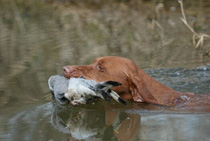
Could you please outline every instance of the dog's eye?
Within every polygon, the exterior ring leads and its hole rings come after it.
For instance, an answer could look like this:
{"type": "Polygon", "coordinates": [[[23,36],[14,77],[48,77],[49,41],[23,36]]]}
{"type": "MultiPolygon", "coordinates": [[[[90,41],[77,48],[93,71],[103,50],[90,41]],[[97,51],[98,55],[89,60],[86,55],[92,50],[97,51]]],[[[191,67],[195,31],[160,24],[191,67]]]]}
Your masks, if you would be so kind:
{"type": "Polygon", "coordinates": [[[71,97],[71,101],[75,100],[73,99],[75,98],[71,97]]]}
{"type": "Polygon", "coordinates": [[[100,71],[105,71],[105,70],[102,65],[97,65],[97,69],[100,71]]]}

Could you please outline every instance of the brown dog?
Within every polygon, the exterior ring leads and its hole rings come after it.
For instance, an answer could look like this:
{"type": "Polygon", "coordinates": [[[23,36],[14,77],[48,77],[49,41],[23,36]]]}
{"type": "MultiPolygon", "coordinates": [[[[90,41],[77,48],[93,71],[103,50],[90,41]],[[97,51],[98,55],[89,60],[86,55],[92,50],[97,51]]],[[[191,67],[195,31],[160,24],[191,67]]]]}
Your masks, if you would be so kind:
{"type": "Polygon", "coordinates": [[[137,102],[144,102],[166,106],[176,106],[178,105],[182,107],[185,106],[189,107],[200,106],[205,108],[210,109],[210,95],[208,94],[203,95],[199,95],[191,93],[182,93],[165,86],[154,79],[148,75],[142,70],[132,61],[128,59],[120,57],[109,56],[105,57],[96,58],[93,63],[89,65],[77,66],[67,66],[63,67],[64,73],[65,78],[76,77],[80,77],[82,74],[84,78],[88,79],[92,79],[98,81],[98,82],[103,81],[107,81],[111,80],[116,81],[122,83],[122,85],[112,89],[117,92],[123,99],[136,101],[137,102]]]}

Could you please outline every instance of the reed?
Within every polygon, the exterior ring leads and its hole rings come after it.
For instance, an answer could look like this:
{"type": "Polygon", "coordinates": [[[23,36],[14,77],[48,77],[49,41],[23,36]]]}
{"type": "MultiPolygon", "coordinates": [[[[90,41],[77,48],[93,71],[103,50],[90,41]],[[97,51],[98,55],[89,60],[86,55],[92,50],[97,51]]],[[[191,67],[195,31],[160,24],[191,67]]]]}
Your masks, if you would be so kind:
{"type": "Polygon", "coordinates": [[[189,24],[187,21],[184,10],[183,1],[184,0],[178,0],[178,2],[179,2],[182,14],[182,17],[180,18],[181,20],[188,28],[193,34],[192,38],[193,44],[196,50],[197,49],[198,49],[203,46],[204,40],[206,39],[210,39],[210,35],[205,34],[196,32],[189,24]]]}

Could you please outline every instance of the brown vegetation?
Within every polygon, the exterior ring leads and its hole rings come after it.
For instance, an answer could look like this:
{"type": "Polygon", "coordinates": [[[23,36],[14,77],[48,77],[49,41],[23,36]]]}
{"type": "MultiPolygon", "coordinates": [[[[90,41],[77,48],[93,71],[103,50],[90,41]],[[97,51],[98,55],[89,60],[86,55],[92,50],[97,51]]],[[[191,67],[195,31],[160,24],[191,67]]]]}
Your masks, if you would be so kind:
{"type": "Polygon", "coordinates": [[[182,14],[183,17],[181,19],[183,22],[190,30],[193,34],[193,44],[195,48],[196,49],[197,49],[202,46],[203,46],[204,39],[210,39],[210,35],[205,34],[201,33],[197,33],[188,23],[184,12],[183,1],[181,0],[179,0],[180,5],[182,14]]]}

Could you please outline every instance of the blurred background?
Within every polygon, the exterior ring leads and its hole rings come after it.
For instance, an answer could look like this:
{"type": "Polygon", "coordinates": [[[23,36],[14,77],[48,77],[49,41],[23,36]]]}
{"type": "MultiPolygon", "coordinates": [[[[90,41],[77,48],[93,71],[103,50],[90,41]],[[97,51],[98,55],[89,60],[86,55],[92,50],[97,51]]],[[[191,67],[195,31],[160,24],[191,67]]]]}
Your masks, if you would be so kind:
{"type": "MultiPolygon", "coordinates": [[[[47,80],[51,74],[61,74],[63,65],[84,64],[88,64],[92,62],[95,57],[114,55],[130,58],[140,67],[144,69],[153,68],[193,68],[208,64],[210,61],[209,53],[210,47],[210,40],[205,40],[203,46],[196,50],[195,49],[192,42],[192,32],[184,25],[180,19],[181,15],[179,1],[169,0],[93,0],[80,1],[76,0],[1,0],[0,3],[0,107],[5,107],[8,105],[13,105],[24,102],[28,103],[40,101],[44,101],[43,95],[49,92],[47,84],[47,80]]],[[[197,33],[201,32],[206,34],[210,34],[210,1],[206,0],[201,0],[197,1],[184,1],[184,5],[187,19],[190,25],[194,28],[197,33]]]]}
{"type": "MultiPolygon", "coordinates": [[[[180,19],[182,15],[179,4],[177,0],[0,0],[0,122],[0,134],[6,135],[8,126],[7,120],[16,114],[35,105],[39,105],[47,102],[47,97],[50,95],[47,82],[49,76],[56,74],[62,74],[62,67],[66,65],[79,65],[90,64],[96,57],[105,56],[120,56],[132,59],[137,65],[162,83],[179,91],[189,91],[199,93],[204,93],[209,92],[210,64],[210,40],[204,40],[204,44],[195,50],[192,39],[193,34],[180,19]]],[[[210,0],[204,0],[190,1],[184,0],[184,8],[188,23],[196,32],[210,35],[210,0]]]]}
{"type": "MultiPolygon", "coordinates": [[[[14,105],[20,98],[22,103],[25,99],[27,102],[43,100],[43,94],[48,92],[47,82],[48,77],[53,74],[61,74],[63,65],[84,64],[88,64],[92,62],[95,57],[114,55],[130,58],[141,68],[163,68],[173,67],[192,68],[210,63],[210,59],[208,52],[210,49],[210,40],[205,40],[203,46],[195,51],[192,41],[192,32],[184,25],[180,19],[181,15],[179,1],[169,0],[93,0],[80,1],[76,0],[0,0],[0,107],[5,106],[11,101],[14,105]],[[33,98],[28,101],[31,94],[33,98]]],[[[206,34],[210,34],[210,1],[206,0],[198,1],[184,1],[184,5],[187,19],[190,25],[194,28],[196,32],[201,32],[206,34]]]]}

